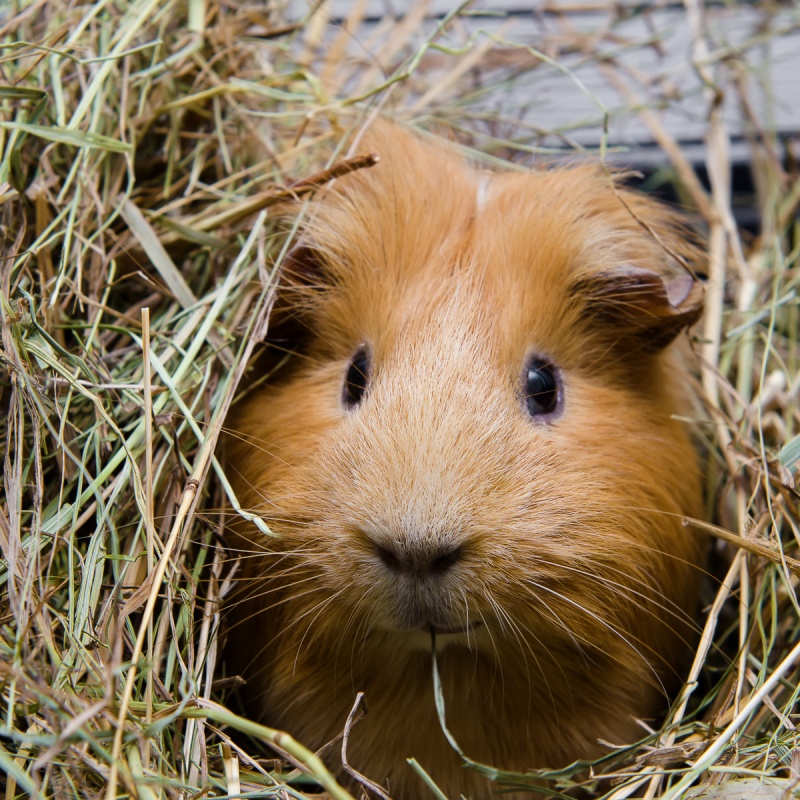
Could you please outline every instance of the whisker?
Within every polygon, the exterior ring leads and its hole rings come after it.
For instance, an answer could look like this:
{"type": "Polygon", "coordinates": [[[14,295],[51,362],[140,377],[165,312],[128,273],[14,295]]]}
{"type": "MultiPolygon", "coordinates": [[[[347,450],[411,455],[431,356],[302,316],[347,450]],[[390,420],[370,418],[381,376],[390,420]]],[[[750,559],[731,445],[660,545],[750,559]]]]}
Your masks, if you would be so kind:
{"type": "MultiPolygon", "coordinates": [[[[549,593],[577,609],[587,616],[593,619],[623,642],[636,654],[651,673],[664,695],[667,695],[666,688],[657,672],[652,665],[635,645],[620,631],[607,621],[581,604],[558,592],[544,585],[528,579],[525,583],[536,588],[549,593]]],[[[610,653],[606,652],[609,657],[621,666],[626,666],[622,660],[610,653]]],[[[644,644],[654,655],[658,655],[653,649],[637,639],[638,644],[644,644]]]]}

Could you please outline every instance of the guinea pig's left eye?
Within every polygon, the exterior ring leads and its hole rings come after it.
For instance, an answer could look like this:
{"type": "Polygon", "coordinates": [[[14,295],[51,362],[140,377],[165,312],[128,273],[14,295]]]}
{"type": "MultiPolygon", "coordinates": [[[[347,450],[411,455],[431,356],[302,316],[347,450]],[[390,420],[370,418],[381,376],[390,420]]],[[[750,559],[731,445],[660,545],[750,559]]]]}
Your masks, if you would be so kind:
{"type": "Polygon", "coordinates": [[[369,381],[371,366],[369,355],[366,347],[362,346],[352,355],[345,379],[342,398],[343,403],[348,410],[352,409],[360,404],[366,392],[369,381]]]}
{"type": "Polygon", "coordinates": [[[526,408],[531,417],[550,415],[559,410],[561,396],[558,373],[553,364],[534,356],[527,364],[523,376],[523,396],[526,408]]]}

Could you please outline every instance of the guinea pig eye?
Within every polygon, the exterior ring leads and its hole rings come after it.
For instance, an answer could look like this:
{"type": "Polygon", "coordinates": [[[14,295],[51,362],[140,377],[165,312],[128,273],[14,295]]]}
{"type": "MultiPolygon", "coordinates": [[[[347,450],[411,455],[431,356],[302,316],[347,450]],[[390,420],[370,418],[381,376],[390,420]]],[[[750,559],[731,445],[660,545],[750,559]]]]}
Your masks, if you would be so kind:
{"type": "Polygon", "coordinates": [[[527,363],[523,377],[524,381],[523,394],[526,408],[531,417],[549,415],[558,410],[560,399],[559,382],[556,369],[552,364],[539,358],[534,358],[527,363]]]}
{"type": "Polygon", "coordinates": [[[347,409],[352,409],[361,403],[368,385],[371,367],[369,355],[365,347],[360,347],[352,357],[346,375],[343,390],[343,403],[347,409]]]}

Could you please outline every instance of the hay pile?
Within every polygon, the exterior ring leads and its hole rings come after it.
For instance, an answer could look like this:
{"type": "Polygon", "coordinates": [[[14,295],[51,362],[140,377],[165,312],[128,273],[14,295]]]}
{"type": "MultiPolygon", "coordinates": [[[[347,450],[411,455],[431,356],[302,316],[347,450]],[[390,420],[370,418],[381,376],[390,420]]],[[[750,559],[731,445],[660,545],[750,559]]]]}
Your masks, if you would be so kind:
{"type": "MultiPolygon", "coordinates": [[[[274,271],[286,240],[272,223],[275,204],[329,180],[345,133],[379,108],[416,125],[452,132],[489,162],[583,149],[580,127],[613,130],[627,120],[641,120],[662,149],[662,173],[710,235],[710,284],[700,351],[709,417],[696,423],[708,441],[709,526],[723,564],[689,684],[659,733],[596,768],[585,789],[602,796],[678,796],[699,777],[704,786],[749,775],[800,781],[798,550],[800,527],[794,483],[800,458],[798,265],[800,181],[790,145],[764,133],[752,114],[747,127],[755,180],[756,234],[736,231],[727,176],[727,121],[717,100],[724,94],[747,111],[755,80],[746,82],[752,51],[799,30],[797,15],[761,13],[748,42],[719,55],[700,34],[694,43],[707,131],[710,192],[696,179],[687,158],[653,111],[681,98],[646,94],[647,77],[619,70],[607,47],[653,46],[613,39],[625,7],[597,5],[597,34],[587,37],[553,14],[532,48],[487,16],[485,33],[460,6],[434,24],[422,24],[426,5],[414,2],[401,20],[376,20],[369,40],[356,36],[366,5],[354,4],[347,25],[331,28],[319,4],[297,19],[271,5],[169,0],[83,5],[65,0],[40,0],[0,8],[0,452],[4,460],[0,504],[0,770],[6,774],[5,796],[216,797],[262,787],[267,796],[300,797],[318,782],[335,798],[349,798],[315,756],[284,735],[249,722],[224,707],[230,685],[221,669],[218,636],[220,604],[236,579],[237,564],[222,548],[221,529],[237,505],[214,450],[246,363],[267,325],[274,271]],[[621,94],[623,103],[610,111],[597,100],[595,118],[550,130],[545,119],[523,123],[506,90],[514,83],[559,74],[586,88],[571,68],[588,64],[621,94]]],[[[577,780],[570,771],[555,776],[555,791],[577,780]]],[[[695,28],[703,31],[701,9],[688,2],[695,28]]]]}

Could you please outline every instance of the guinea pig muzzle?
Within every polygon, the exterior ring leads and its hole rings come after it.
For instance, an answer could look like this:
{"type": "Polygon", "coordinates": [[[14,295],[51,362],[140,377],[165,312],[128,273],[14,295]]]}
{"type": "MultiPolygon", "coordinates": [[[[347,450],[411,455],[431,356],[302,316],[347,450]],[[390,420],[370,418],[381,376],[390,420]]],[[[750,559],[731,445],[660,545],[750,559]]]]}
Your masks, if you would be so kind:
{"type": "Polygon", "coordinates": [[[471,619],[470,609],[465,607],[463,589],[459,580],[454,576],[424,576],[405,575],[401,576],[385,576],[382,588],[385,593],[384,607],[391,628],[397,631],[408,631],[419,630],[443,635],[469,633],[479,624],[479,620],[471,619]]]}
{"type": "Polygon", "coordinates": [[[382,592],[391,628],[400,631],[420,630],[444,635],[469,633],[478,623],[469,619],[469,609],[464,607],[463,567],[466,555],[463,546],[431,539],[425,542],[399,538],[380,544],[373,542],[373,555],[380,566],[380,572],[372,574],[376,580],[375,584],[382,592]]]}

